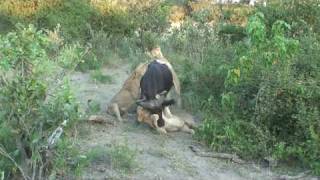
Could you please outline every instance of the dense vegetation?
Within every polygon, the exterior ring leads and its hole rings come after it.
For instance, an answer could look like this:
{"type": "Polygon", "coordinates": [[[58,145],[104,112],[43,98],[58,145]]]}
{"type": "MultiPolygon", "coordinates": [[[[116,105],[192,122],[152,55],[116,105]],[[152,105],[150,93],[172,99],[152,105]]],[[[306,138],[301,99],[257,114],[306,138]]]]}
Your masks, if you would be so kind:
{"type": "Polygon", "coordinates": [[[272,3],[267,5],[250,9],[245,6],[209,7],[196,10],[189,1],[162,2],[136,1],[130,5],[118,7],[106,2],[94,4],[94,1],[76,0],[42,1],[36,4],[31,4],[26,1],[7,1],[0,3],[0,30],[2,34],[0,38],[0,108],[0,170],[3,178],[19,176],[24,172],[24,176],[48,176],[65,175],[69,172],[79,172],[86,163],[70,144],[67,136],[59,142],[53,157],[47,157],[47,140],[54,129],[66,119],[69,130],[81,116],[77,104],[68,85],[67,74],[74,70],[84,71],[95,70],[92,75],[96,80],[111,81],[108,77],[101,77],[99,70],[100,66],[120,63],[115,60],[135,65],[139,62],[149,60],[144,52],[158,44],[162,46],[163,54],[175,65],[182,83],[184,106],[201,115],[203,120],[196,134],[198,140],[206,143],[215,151],[236,153],[246,159],[262,159],[270,157],[284,163],[312,169],[315,174],[320,174],[320,51],[320,6],[317,0],[291,0],[272,3]],[[180,29],[168,32],[170,9],[175,4],[186,8],[186,15],[180,29]],[[61,83],[52,83],[59,76],[61,83]],[[239,8],[240,12],[231,10],[239,8]],[[218,13],[209,8],[214,8],[218,13]],[[214,21],[212,26],[210,20],[214,21]]]}

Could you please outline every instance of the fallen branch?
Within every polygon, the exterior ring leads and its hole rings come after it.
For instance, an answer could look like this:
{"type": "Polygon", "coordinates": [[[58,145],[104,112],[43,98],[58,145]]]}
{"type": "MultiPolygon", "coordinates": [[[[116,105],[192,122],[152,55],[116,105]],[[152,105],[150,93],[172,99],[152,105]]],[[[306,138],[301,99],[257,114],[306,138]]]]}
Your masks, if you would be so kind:
{"type": "Polygon", "coordinates": [[[233,162],[240,164],[244,164],[246,162],[242,160],[235,154],[220,153],[212,152],[206,152],[202,151],[198,148],[194,146],[189,146],[189,147],[191,150],[192,151],[197,155],[203,157],[207,157],[223,159],[230,160],[233,162]]]}
{"type": "Polygon", "coordinates": [[[112,121],[103,116],[99,115],[92,115],[88,118],[88,122],[101,124],[105,123],[109,124],[114,125],[114,121],[112,121]]]}
{"type": "Polygon", "coordinates": [[[309,174],[310,174],[311,171],[307,171],[303,172],[298,174],[299,175],[293,176],[285,175],[281,175],[277,177],[276,178],[276,179],[283,180],[292,180],[301,179],[305,177],[309,174]]]}
{"type": "MultiPolygon", "coordinates": [[[[231,160],[233,162],[240,164],[245,164],[246,162],[240,159],[237,155],[233,154],[222,153],[210,152],[205,152],[199,149],[198,147],[194,146],[189,146],[190,149],[197,155],[203,157],[207,157],[223,159],[231,160]]],[[[286,175],[275,175],[277,176],[271,175],[274,178],[272,179],[283,180],[294,180],[301,179],[305,177],[311,173],[311,171],[306,171],[294,176],[286,175]]],[[[255,167],[254,168],[258,170],[260,169],[256,167],[255,167]]]]}

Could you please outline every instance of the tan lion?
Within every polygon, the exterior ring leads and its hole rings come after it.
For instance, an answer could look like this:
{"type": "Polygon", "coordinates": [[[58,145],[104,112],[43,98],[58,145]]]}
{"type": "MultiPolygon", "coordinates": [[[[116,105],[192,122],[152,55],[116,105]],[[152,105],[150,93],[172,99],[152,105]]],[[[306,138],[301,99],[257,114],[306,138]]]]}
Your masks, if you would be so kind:
{"type": "Polygon", "coordinates": [[[139,122],[142,122],[147,124],[151,127],[156,129],[159,133],[164,134],[168,132],[173,132],[180,131],[189,133],[194,134],[194,130],[192,129],[195,125],[193,121],[185,121],[181,120],[178,116],[173,115],[169,112],[165,110],[162,113],[162,117],[164,121],[164,126],[160,127],[159,126],[158,124],[159,116],[158,114],[151,114],[151,113],[140,106],[138,106],[137,109],[137,118],[139,122]]]}
{"type": "MultiPolygon", "coordinates": [[[[112,115],[115,115],[118,120],[122,122],[122,115],[126,114],[130,108],[134,106],[140,94],[140,82],[141,78],[144,74],[145,73],[148,66],[148,63],[142,63],[137,66],[137,67],[124,83],[122,88],[120,90],[112,99],[109,104],[107,108],[107,112],[112,115]]],[[[178,105],[181,105],[180,94],[180,83],[178,78],[176,74],[168,60],[163,57],[160,47],[159,47],[152,49],[149,55],[154,59],[157,59],[157,61],[167,65],[170,69],[173,75],[173,80],[174,86],[175,91],[178,96],[178,105]]]]}
{"type": "Polygon", "coordinates": [[[144,73],[145,73],[148,63],[143,63],[145,64],[139,64],[138,66],[133,72],[127,79],[120,90],[111,100],[107,108],[107,112],[110,114],[115,115],[119,121],[123,121],[121,115],[127,113],[130,108],[134,105],[139,95],[140,80],[144,73]]]}

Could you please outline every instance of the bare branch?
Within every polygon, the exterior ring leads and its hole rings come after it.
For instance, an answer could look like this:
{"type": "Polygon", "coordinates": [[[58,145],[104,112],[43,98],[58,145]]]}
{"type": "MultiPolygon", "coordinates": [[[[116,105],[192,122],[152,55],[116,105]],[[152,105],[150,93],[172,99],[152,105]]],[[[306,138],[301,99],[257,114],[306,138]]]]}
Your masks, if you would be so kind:
{"type": "Polygon", "coordinates": [[[29,180],[30,178],[26,176],[23,170],[22,169],[10,155],[1,147],[0,148],[0,154],[7,158],[17,167],[21,174],[24,180],[29,180]]]}
{"type": "Polygon", "coordinates": [[[220,153],[212,152],[206,152],[202,151],[198,148],[194,146],[189,146],[190,149],[197,155],[203,157],[208,157],[224,159],[231,160],[233,162],[240,164],[244,164],[245,162],[245,161],[241,159],[235,154],[220,153]]]}

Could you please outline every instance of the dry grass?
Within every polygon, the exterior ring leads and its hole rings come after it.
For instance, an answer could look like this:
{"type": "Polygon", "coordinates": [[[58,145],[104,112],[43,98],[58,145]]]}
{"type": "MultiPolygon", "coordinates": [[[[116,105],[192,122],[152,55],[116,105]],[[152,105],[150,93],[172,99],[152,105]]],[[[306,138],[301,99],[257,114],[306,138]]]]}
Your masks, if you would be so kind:
{"type": "Polygon", "coordinates": [[[134,7],[141,8],[145,7],[149,7],[153,5],[158,2],[160,1],[158,0],[132,0],[128,1],[120,0],[91,0],[90,2],[92,6],[99,10],[103,15],[107,15],[115,11],[118,12],[125,12],[129,9],[134,7]]]}
{"type": "Polygon", "coordinates": [[[228,22],[229,23],[236,25],[244,26],[247,24],[248,16],[252,11],[254,9],[250,6],[249,6],[241,4],[230,4],[220,5],[212,3],[213,2],[208,0],[204,0],[202,1],[189,3],[190,6],[193,12],[197,12],[203,10],[209,10],[210,12],[209,20],[214,26],[218,23],[221,16],[223,12],[228,12],[230,15],[228,22]]]}
{"type": "Polygon", "coordinates": [[[27,1],[23,0],[2,0],[0,3],[0,11],[10,16],[21,17],[29,17],[35,14],[39,11],[46,8],[51,7],[53,7],[59,5],[61,2],[61,0],[31,0],[27,1]]]}
{"type": "MultiPolygon", "coordinates": [[[[0,11],[10,16],[20,17],[27,18],[32,16],[41,10],[51,7],[59,6],[63,0],[31,0],[27,1],[23,0],[2,0],[0,3],[0,11]]],[[[90,4],[95,8],[103,15],[107,15],[113,12],[125,12],[129,9],[133,7],[141,8],[145,7],[149,7],[160,1],[158,0],[133,0],[129,1],[117,0],[91,0],[90,4]]],[[[222,9],[225,13],[226,11],[231,15],[229,19],[230,23],[238,25],[245,26],[247,22],[247,18],[248,14],[252,11],[252,7],[244,5],[223,5],[222,9]]],[[[189,4],[192,10],[192,11],[196,12],[205,9],[209,10],[211,15],[210,14],[209,21],[214,25],[218,22],[221,16],[221,10],[219,5],[213,4],[212,1],[206,0],[196,2],[190,2],[189,4]]],[[[179,22],[184,20],[186,16],[186,10],[184,7],[175,5],[171,7],[169,18],[172,23],[179,22]]]]}

